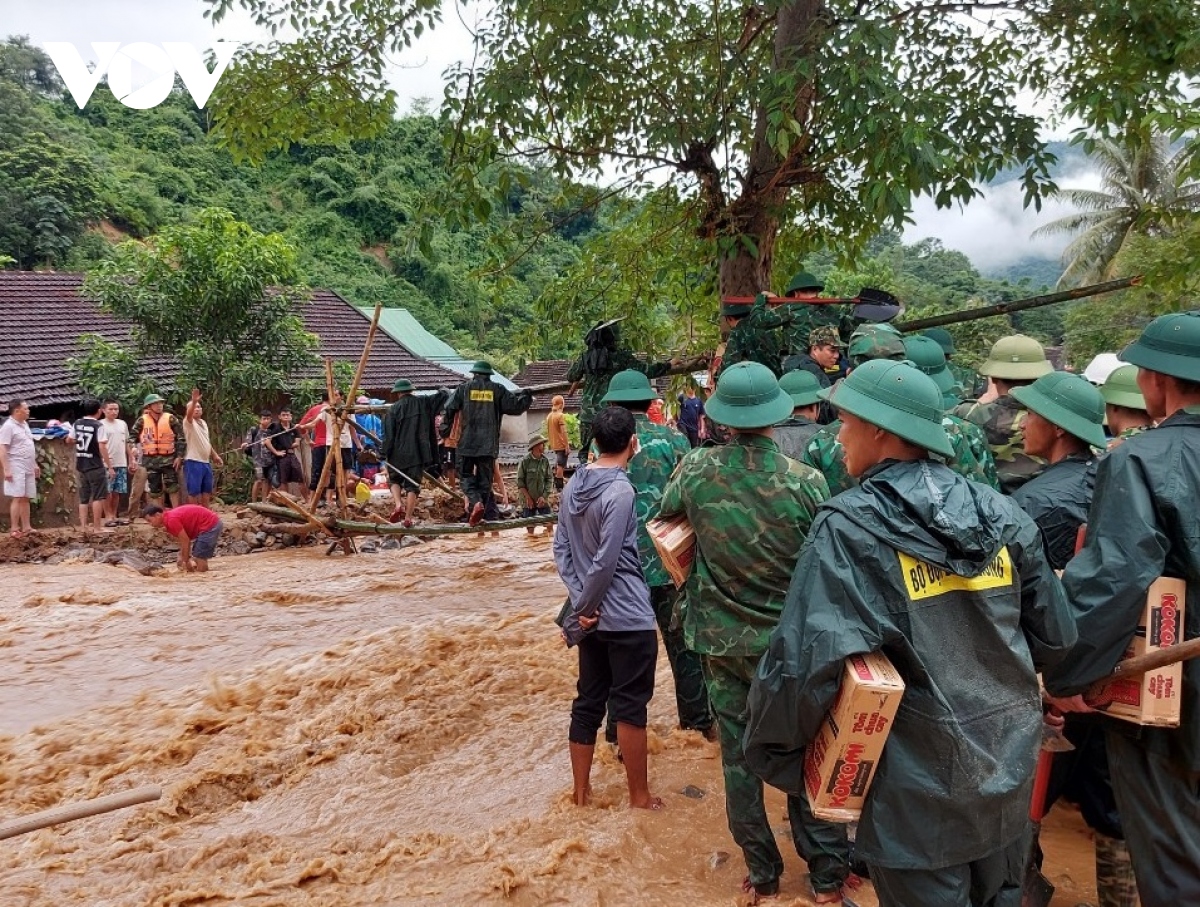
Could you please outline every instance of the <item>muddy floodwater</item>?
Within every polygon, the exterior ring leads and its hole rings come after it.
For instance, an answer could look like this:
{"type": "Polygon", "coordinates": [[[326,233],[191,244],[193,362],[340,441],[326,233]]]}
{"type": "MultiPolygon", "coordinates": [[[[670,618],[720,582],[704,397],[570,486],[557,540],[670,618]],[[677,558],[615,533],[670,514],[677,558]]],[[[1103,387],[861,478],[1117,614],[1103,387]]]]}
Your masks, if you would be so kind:
{"type": "MultiPolygon", "coordinates": [[[[623,770],[602,743],[594,771],[595,807],[572,807],[565,732],[576,667],[551,621],[563,596],[545,537],[520,534],[444,541],[371,555],[325,557],[316,547],[214,559],[209,575],[144,576],[96,563],[0,567],[0,820],[149,784],[162,785],[162,800],[0,842],[0,902],[6,906],[363,905],[736,905],[744,866],[726,827],[717,746],[676,728],[669,668],[661,656],[650,727],[652,788],[667,801],[660,814],[625,810],[623,770]],[[689,785],[705,793],[699,800],[681,794],[689,785]]],[[[1059,888],[1054,904],[1066,907],[1095,896],[1089,839],[1075,811],[1059,806],[1044,830],[1047,874],[1059,888]]],[[[781,795],[767,801],[787,863],[780,904],[808,904],[804,868],[789,841],[781,795]]],[[[877,905],[868,883],[853,894],[862,907],[877,905]]]]}

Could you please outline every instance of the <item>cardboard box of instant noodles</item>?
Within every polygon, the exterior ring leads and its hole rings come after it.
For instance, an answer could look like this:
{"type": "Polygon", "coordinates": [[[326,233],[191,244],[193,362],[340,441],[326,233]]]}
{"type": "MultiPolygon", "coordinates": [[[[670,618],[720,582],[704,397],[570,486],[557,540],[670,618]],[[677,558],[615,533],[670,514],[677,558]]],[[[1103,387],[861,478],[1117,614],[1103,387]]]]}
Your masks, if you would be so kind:
{"type": "Polygon", "coordinates": [[[658,518],[647,521],[646,529],[668,573],[677,588],[682,587],[692,568],[695,554],[695,533],[685,515],[681,514],[670,518],[658,518]]]}
{"type": "Polygon", "coordinates": [[[807,749],[804,767],[804,779],[812,811],[819,818],[837,822],[849,822],[858,820],[906,685],[895,668],[882,652],[847,657],[839,691],[816,736],[807,749]]]}
{"type": "MultiPolygon", "coordinates": [[[[1179,727],[1183,665],[1176,663],[1137,676],[1111,681],[1105,686],[1104,695],[1112,697],[1112,703],[1102,708],[1107,715],[1136,724],[1165,727],[1179,727]]],[[[1127,658],[1148,653],[1177,644],[1183,636],[1186,583],[1181,579],[1161,577],[1149,587],[1143,614],[1136,632],[1123,657],[1127,658]]]]}

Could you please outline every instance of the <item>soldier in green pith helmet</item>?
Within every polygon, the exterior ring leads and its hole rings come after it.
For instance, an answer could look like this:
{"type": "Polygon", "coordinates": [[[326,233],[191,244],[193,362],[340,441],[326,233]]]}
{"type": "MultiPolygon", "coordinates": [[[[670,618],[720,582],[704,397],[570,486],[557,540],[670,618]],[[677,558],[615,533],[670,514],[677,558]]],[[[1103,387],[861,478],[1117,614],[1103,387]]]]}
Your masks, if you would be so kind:
{"type": "Polygon", "coordinates": [[[579,463],[586,464],[592,438],[591,423],[596,414],[604,407],[602,400],[614,375],[621,371],[632,369],[645,373],[651,380],[664,375],[673,367],[674,361],[652,363],[639,360],[633,352],[620,344],[620,318],[599,323],[589,331],[585,338],[586,350],[569,368],[565,379],[572,382],[565,396],[570,396],[582,387],[580,411],[578,415],[580,434],[579,463]]]}
{"type": "Polygon", "coordinates": [[[1101,391],[1106,407],[1106,423],[1113,438],[1108,442],[1108,449],[1113,449],[1130,438],[1153,427],[1153,421],[1146,410],[1146,402],[1137,384],[1138,368],[1132,365],[1123,365],[1112,372],[1105,381],[1101,391]]]}
{"type": "Polygon", "coordinates": [[[932,380],[907,363],[876,360],[859,367],[826,394],[842,414],[847,467],[860,485],[822,504],[795,567],[782,616],[756,669],[747,705],[746,762],[757,775],[791,795],[805,795],[804,756],[837,697],[847,657],[879,652],[889,659],[907,686],[862,811],[854,849],[868,866],[881,907],[952,907],[1020,904],[1031,790],[1042,721],[1036,672],[1060,661],[1076,639],[1071,613],[1043,553],[1040,535],[1032,520],[998,492],[956,474],[929,456],[953,454],[942,423],[942,395],[932,380]]]}
{"type": "Polygon", "coordinates": [[[717,376],[718,381],[723,371],[736,364],[747,361],[757,362],[767,367],[777,378],[781,371],[781,335],[779,329],[791,323],[791,314],[786,311],[773,311],[767,306],[767,294],[759,294],[753,304],[724,302],[721,306],[720,319],[722,334],[728,335],[717,376]]]}
{"type": "MultiPolygon", "coordinates": [[[[1089,711],[1082,695],[1091,684],[1109,674],[1124,654],[1141,621],[1150,585],[1162,576],[1185,581],[1185,606],[1179,609],[1177,639],[1190,639],[1200,635],[1200,461],[1200,313],[1188,312],[1157,317],[1119,357],[1139,369],[1136,379],[1150,417],[1159,420],[1155,428],[1131,438],[1100,458],[1084,547],[1065,568],[1062,583],[1077,620],[1079,640],[1063,663],[1043,673],[1046,688],[1060,711],[1089,711]]],[[[1183,664],[1178,727],[1138,726],[1104,716],[1111,779],[1143,907],[1173,907],[1200,903],[1200,660],[1183,664]]]]}
{"type": "Polygon", "coordinates": [[[992,379],[999,396],[991,402],[967,401],[954,410],[954,414],[981,427],[985,433],[994,457],[1002,491],[1010,494],[1045,468],[1045,462],[1024,452],[1024,425],[1026,410],[1010,395],[1013,389],[1030,383],[1053,370],[1040,343],[1032,337],[1018,334],[1002,338],[994,344],[988,358],[980,368],[980,374],[992,379]]]}
{"type": "MultiPolygon", "coordinates": [[[[755,899],[777,895],[783,862],[765,811],[762,782],[748,770],[742,747],[749,682],[778,618],[793,568],[818,505],[828,496],[821,475],[780,453],[770,427],[792,413],[794,403],[763,364],[746,362],[728,368],[706,406],[709,416],[735,433],[725,446],[693,450],[683,460],[668,484],[659,509],[663,518],[685,513],[696,535],[694,566],[684,586],[681,618],[687,645],[702,656],[706,683],[719,730],[729,827],[744,856],[749,872],[743,888],[755,899]]],[[[803,796],[789,796],[788,809],[794,843],[809,867],[811,880],[821,903],[840,903],[841,887],[848,874],[849,848],[844,828],[814,819],[803,796]]]]}

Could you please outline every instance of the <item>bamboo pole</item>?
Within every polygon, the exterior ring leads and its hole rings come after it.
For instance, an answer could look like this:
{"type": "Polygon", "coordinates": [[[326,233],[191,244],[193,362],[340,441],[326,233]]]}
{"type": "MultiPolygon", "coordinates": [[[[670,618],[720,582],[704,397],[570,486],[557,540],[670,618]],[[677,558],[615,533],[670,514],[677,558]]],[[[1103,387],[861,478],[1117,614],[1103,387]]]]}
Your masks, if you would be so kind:
{"type": "Polygon", "coordinates": [[[1008,314],[1058,303],[1114,292],[1141,284],[1142,276],[1138,275],[1064,291],[1000,303],[902,322],[893,322],[898,331],[910,332],[940,326],[1008,314]]]}
{"type": "MultiPolygon", "coordinates": [[[[382,304],[377,301],[365,343],[353,380],[346,397],[347,408],[341,409],[335,416],[340,438],[340,430],[348,417],[349,407],[356,400],[382,311],[382,304]]],[[[345,474],[340,445],[336,456],[339,511],[344,519],[347,515],[347,500],[345,474]]]]}
{"type": "Polygon", "coordinates": [[[142,803],[158,800],[161,796],[161,789],[155,784],[78,803],[64,805],[5,822],[0,823],[0,840],[9,838],[58,824],[115,810],[142,803]]]}
{"type": "MultiPolygon", "coordinates": [[[[327,452],[316,487],[309,502],[309,508],[314,510],[325,491],[331,466],[330,459],[327,452]]],[[[333,397],[332,376],[332,359],[325,357],[325,365],[327,384],[327,406],[332,406],[333,397]]],[[[332,423],[326,430],[327,442],[334,440],[329,437],[329,433],[332,428],[332,423]]],[[[322,413],[318,418],[325,418],[326,413],[322,413]]]]}
{"type": "Polygon", "coordinates": [[[272,490],[269,495],[270,500],[280,504],[302,517],[307,526],[318,531],[330,532],[330,527],[309,510],[305,508],[298,502],[276,490],[272,490]]]}
{"type": "Polygon", "coordinates": [[[427,537],[458,535],[470,535],[540,525],[551,525],[558,522],[558,515],[549,515],[488,522],[482,522],[474,526],[466,524],[428,524],[406,528],[399,524],[378,524],[359,521],[337,520],[334,524],[335,528],[347,534],[354,535],[412,536],[427,537]]]}

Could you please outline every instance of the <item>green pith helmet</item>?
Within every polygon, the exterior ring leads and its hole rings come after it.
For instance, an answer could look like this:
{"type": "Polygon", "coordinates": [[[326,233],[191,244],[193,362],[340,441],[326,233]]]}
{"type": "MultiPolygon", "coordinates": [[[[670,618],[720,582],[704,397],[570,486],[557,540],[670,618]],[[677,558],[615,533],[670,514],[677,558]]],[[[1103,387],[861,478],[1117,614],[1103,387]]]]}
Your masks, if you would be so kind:
{"type": "Polygon", "coordinates": [[[809,348],[814,346],[827,345],[833,346],[839,348],[843,348],[847,345],[842,341],[837,328],[832,325],[824,325],[814,328],[810,333],[808,339],[808,344],[809,348]]]}
{"type": "Polygon", "coordinates": [[[1029,410],[1096,448],[1103,449],[1108,444],[1103,427],[1105,412],[1104,399],[1097,388],[1081,376],[1066,372],[1052,372],[1039,378],[1030,385],[1013,389],[1012,397],[1029,410]]]}
{"type": "Polygon", "coordinates": [[[961,389],[946,364],[946,357],[940,345],[931,337],[919,335],[914,335],[904,339],[904,346],[907,359],[924,374],[928,375],[937,385],[943,396],[943,403],[948,408],[959,403],[961,389]]]}
{"type": "Polygon", "coordinates": [[[989,354],[978,370],[980,375],[1007,380],[1034,380],[1053,371],[1041,344],[1033,338],[1022,334],[1014,334],[996,341],[989,354]]]}
{"type": "Polygon", "coordinates": [[[906,358],[903,336],[892,326],[883,323],[873,323],[859,326],[851,336],[850,343],[847,349],[847,355],[853,368],[868,361],[879,359],[901,361],[906,358]]]}
{"type": "Polygon", "coordinates": [[[790,396],[794,407],[804,407],[819,403],[821,398],[819,393],[822,388],[816,376],[807,370],[795,369],[784,374],[778,382],[781,389],[790,396]]]}
{"type": "Polygon", "coordinates": [[[1194,382],[1200,382],[1200,312],[1194,311],[1159,316],[1146,327],[1140,337],[1119,354],[1120,359],[1144,369],[1194,382]]]}
{"type": "Polygon", "coordinates": [[[1107,404],[1143,411],[1147,410],[1145,400],[1137,383],[1139,369],[1133,365],[1124,365],[1111,373],[1100,390],[1102,396],[1107,404]]]}
{"type": "Polygon", "coordinates": [[[616,373],[611,379],[608,391],[601,400],[602,403],[639,402],[648,402],[657,398],[657,393],[644,373],[634,369],[628,369],[616,373]]]}
{"type": "Polygon", "coordinates": [[[544,435],[536,434],[530,438],[527,443],[527,450],[532,451],[533,448],[540,444],[544,444],[548,443],[548,439],[544,435]]]}
{"type": "Polygon", "coordinates": [[[392,391],[397,393],[414,391],[414,385],[407,379],[402,378],[395,381],[392,388],[392,391]]]}
{"type": "Polygon", "coordinates": [[[808,272],[802,270],[793,275],[789,282],[785,291],[785,296],[789,295],[795,292],[808,290],[822,293],[824,286],[815,276],[808,272]]]}
{"type": "Polygon", "coordinates": [[[768,427],[789,417],[794,407],[791,397],[781,389],[773,373],[763,364],[744,360],[722,371],[715,393],[705,403],[705,411],[716,423],[735,429],[754,429],[768,427]]]}
{"type": "Polygon", "coordinates": [[[821,396],[836,407],[909,442],[946,457],[954,456],[954,451],[942,423],[943,414],[942,395],[933,380],[908,363],[874,359],[855,369],[834,387],[821,391],[821,396]]]}
{"type": "Polygon", "coordinates": [[[944,355],[948,358],[953,356],[956,352],[953,336],[945,328],[937,327],[926,329],[922,335],[933,340],[942,348],[944,355]]]}
{"type": "Polygon", "coordinates": [[[165,402],[164,398],[155,393],[150,393],[143,399],[143,406],[149,406],[156,403],[161,403],[165,402]]]}
{"type": "Polygon", "coordinates": [[[482,375],[494,375],[494,370],[488,361],[480,360],[474,363],[469,371],[473,374],[482,375]]]}

